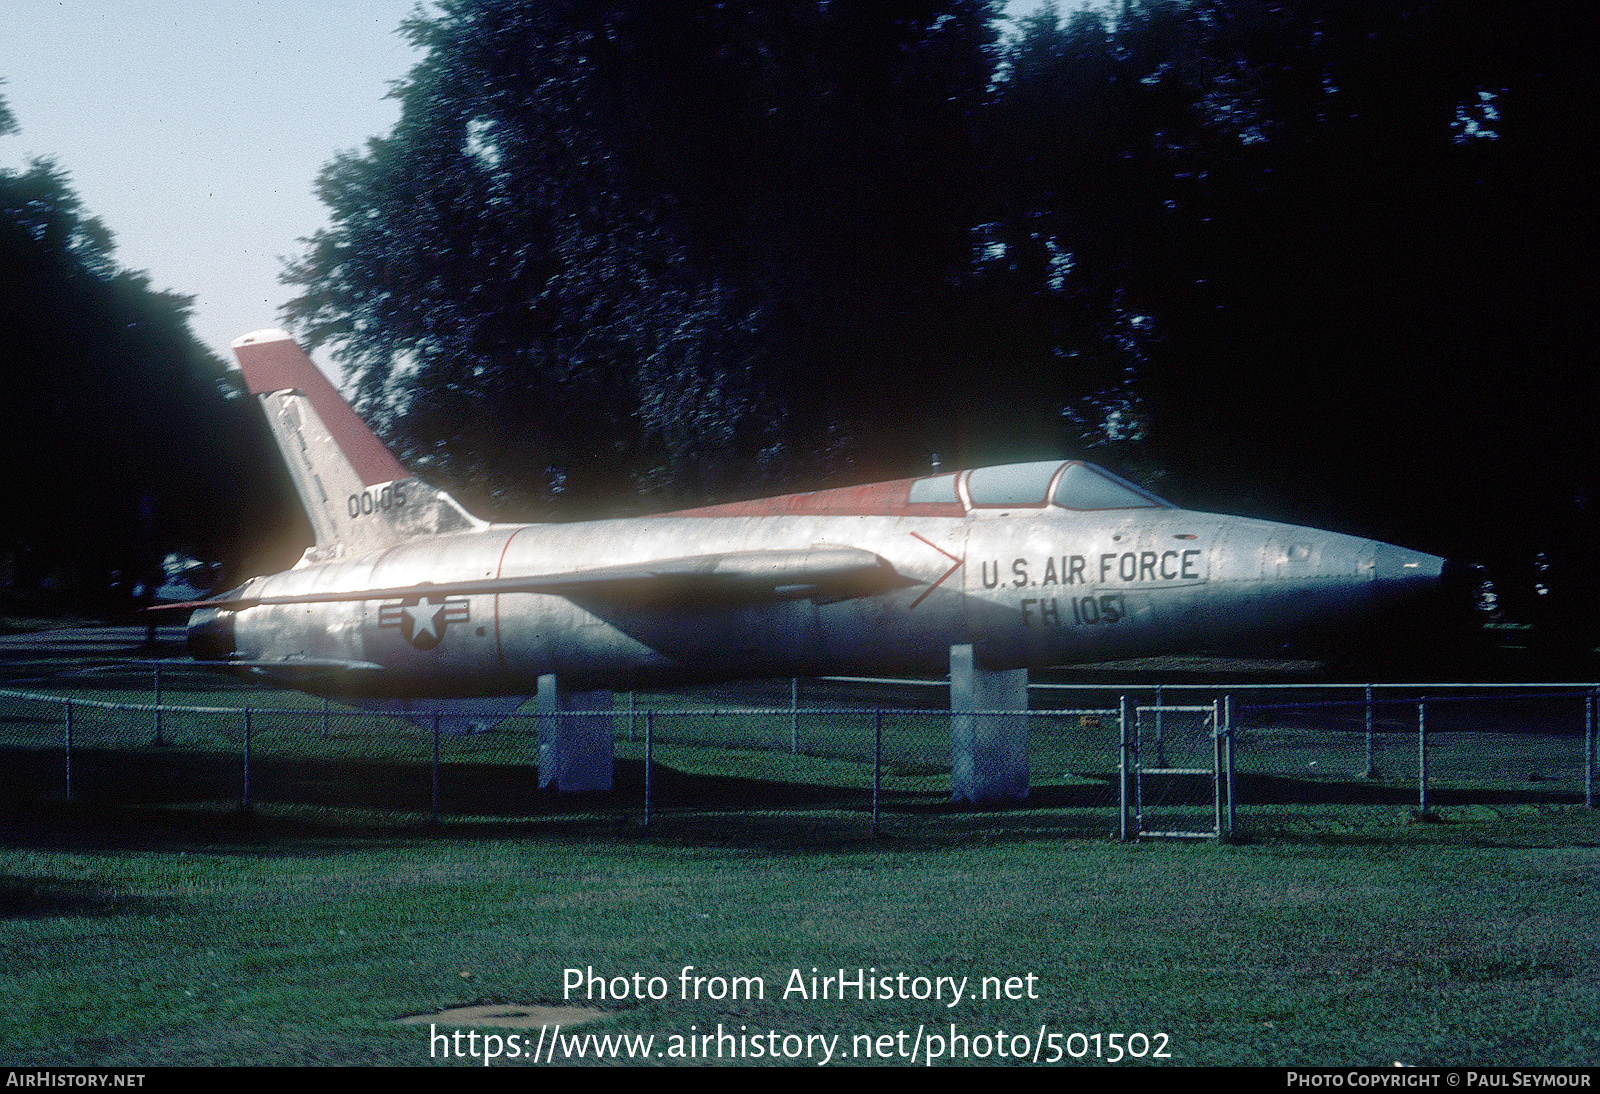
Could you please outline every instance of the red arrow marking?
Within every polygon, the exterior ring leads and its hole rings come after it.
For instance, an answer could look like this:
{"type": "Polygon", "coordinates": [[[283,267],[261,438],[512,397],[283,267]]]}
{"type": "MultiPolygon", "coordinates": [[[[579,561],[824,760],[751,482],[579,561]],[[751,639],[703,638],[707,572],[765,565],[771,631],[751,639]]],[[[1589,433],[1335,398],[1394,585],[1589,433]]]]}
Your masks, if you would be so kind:
{"type": "Polygon", "coordinates": [[[953,561],[953,565],[927,588],[910,606],[909,610],[914,609],[930,594],[964,564],[964,559],[950,553],[916,532],[911,532],[910,535],[942,554],[953,561]]]}

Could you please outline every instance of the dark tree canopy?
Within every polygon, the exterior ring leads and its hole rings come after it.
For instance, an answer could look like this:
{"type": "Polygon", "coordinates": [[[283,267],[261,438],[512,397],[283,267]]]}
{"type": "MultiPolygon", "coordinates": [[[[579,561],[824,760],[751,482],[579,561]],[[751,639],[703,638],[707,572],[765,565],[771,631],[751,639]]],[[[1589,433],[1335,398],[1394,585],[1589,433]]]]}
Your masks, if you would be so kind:
{"type": "MultiPolygon", "coordinates": [[[[396,90],[403,116],[392,133],[330,163],[317,184],[333,220],[289,269],[291,326],[343,362],[362,406],[412,467],[499,516],[576,516],[919,473],[937,453],[947,466],[1072,454],[1099,459],[1187,504],[1330,526],[1492,565],[1512,613],[1578,632],[1593,623],[1597,411],[1585,320],[1596,313],[1595,22],[1584,5],[1511,6],[1486,0],[1127,0],[1065,16],[1049,4],[1004,36],[998,4],[981,0],[443,0],[404,25],[423,58],[396,90]]],[[[219,555],[263,523],[283,524],[287,495],[252,406],[218,393],[221,368],[188,334],[186,301],[117,266],[111,232],[84,209],[59,169],[42,162],[0,176],[0,334],[12,348],[6,448],[23,503],[0,533],[0,576],[9,586],[96,585],[168,548],[219,555]]],[[[0,138],[18,125],[0,98],[0,138]]]]}
{"type": "MultiPolygon", "coordinates": [[[[19,126],[13,113],[3,97],[0,97],[0,136],[10,135],[19,131],[19,126]]],[[[0,87],[4,86],[4,80],[0,78],[0,87]]]]}
{"type": "Polygon", "coordinates": [[[565,511],[646,491],[694,501],[823,474],[870,450],[862,436],[913,437],[922,418],[928,352],[937,353],[966,251],[974,172],[969,122],[982,103],[991,67],[985,5],[966,3],[496,3],[456,0],[406,26],[425,58],[397,91],[404,115],[394,134],[328,166],[319,185],[334,220],[287,275],[302,291],[287,315],[309,343],[330,345],[408,459],[436,465],[438,478],[502,508],[565,511]],[[907,391],[897,405],[883,406],[881,392],[897,380],[907,391]],[[514,482],[523,496],[490,496],[514,482]]]}
{"type": "Polygon", "coordinates": [[[1502,4],[1199,1],[1126,5],[1114,18],[1085,11],[1061,27],[1048,11],[1024,27],[996,104],[995,169],[1003,178],[992,231],[1017,255],[1009,272],[1019,289],[1049,281],[1051,262],[1071,264],[1048,316],[1066,334],[1061,349],[1087,353],[1097,318],[1106,344],[1135,369],[1159,460],[1187,490],[1255,478],[1263,502],[1274,509],[1372,514],[1373,493],[1402,478],[1465,501],[1454,459],[1467,435],[1496,452],[1516,443],[1496,421],[1528,422],[1562,411],[1551,387],[1576,380],[1575,328],[1558,320],[1594,288],[1579,259],[1592,242],[1591,218],[1577,216],[1593,170],[1567,135],[1553,132],[1556,93],[1594,99],[1546,48],[1579,30],[1548,14],[1509,11],[1502,4]],[[1536,371],[1522,373],[1509,408],[1506,363],[1520,359],[1536,371]],[[1550,313],[1551,322],[1528,322],[1528,306],[1550,313]],[[1125,347],[1122,316],[1140,316],[1125,347]]]}
{"type": "MultiPolygon", "coordinates": [[[[260,527],[284,520],[282,477],[266,464],[259,415],[244,401],[225,398],[222,364],[196,342],[188,328],[189,298],[151,289],[147,275],[117,266],[111,231],[85,210],[62,172],[46,160],[18,172],[0,172],[0,264],[6,288],[0,295],[0,344],[5,346],[7,428],[0,432],[0,459],[8,471],[8,517],[0,529],[0,597],[20,597],[53,607],[108,608],[139,584],[159,583],[160,561],[170,551],[247,566],[239,551],[247,544],[260,546],[260,527]]],[[[0,100],[0,131],[16,124],[0,100]]]]}
{"type": "Polygon", "coordinates": [[[1040,14],[1016,41],[994,107],[994,167],[1004,177],[990,230],[1008,245],[999,271],[1017,289],[1055,279],[1038,326],[1024,331],[1017,354],[1061,352],[1132,380],[1069,408],[1085,424],[1139,422],[1135,468],[1159,472],[1162,487],[1186,503],[1332,526],[1490,564],[1512,617],[1554,622],[1548,633],[1592,634],[1597,587],[1593,575],[1596,401],[1578,316],[1595,312],[1594,140],[1582,123],[1597,104],[1593,17],[1579,5],[1293,2],[1195,1],[1122,5],[1110,13],[1040,14]]]}
{"type": "Polygon", "coordinates": [[[287,275],[300,291],[288,318],[309,341],[331,346],[406,459],[501,512],[581,512],[643,493],[652,505],[923,470],[935,452],[949,465],[1074,453],[1101,459],[1191,504],[1321,524],[1515,568],[1546,552],[1578,588],[1580,551],[1593,540],[1595,410],[1580,317],[1594,314],[1594,142],[1585,119],[1597,103],[1591,20],[1582,6],[1400,0],[1130,0],[1065,16],[1048,5],[1003,39],[997,5],[968,0],[717,3],[447,0],[406,26],[424,58],[399,89],[404,118],[391,135],[329,165],[320,183],[334,220],[287,275]]]}
{"type": "MultiPolygon", "coordinates": [[[[330,344],[405,455],[513,510],[579,498],[611,504],[642,489],[668,500],[719,496],[811,477],[918,470],[933,452],[963,463],[1084,447],[1201,499],[1420,535],[1383,512],[1400,477],[1451,506],[1467,501],[1451,458],[1467,441],[1508,446],[1522,424],[1554,419],[1561,437],[1581,437],[1588,412],[1535,379],[1571,385],[1584,371],[1570,317],[1593,297],[1587,263],[1592,156],[1560,122],[1563,104],[1593,102],[1593,82],[1549,43],[1583,41],[1585,25],[1559,7],[1514,15],[1498,4],[1147,0],[1061,16],[1047,5],[1002,44],[992,4],[955,2],[711,3],[450,0],[405,28],[425,57],[398,91],[405,115],[393,134],[329,165],[320,184],[334,221],[292,269],[290,319],[312,344],[330,344]],[[1535,361],[1508,390],[1506,361],[1535,361]]],[[[1534,502],[1507,477],[1522,474],[1498,459],[1496,486],[1534,502]]]]}
{"type": "Polygon", "coordinates": [[[1010,299],[1051,280],[1051,262],[1071,266],[1015,351],[1099,356],[1107,375],[1132,368],[1147,465],[1165,471],[1164,487],[1191,503],[1339,527],[1524,571],[1544,552],[1555,557],[1573,609],[1592,614],[1596,411],[1589,351],[1576,316],[1595,314],[1594,138],[1580,120],[1597,106],[1593,18],[1582,6],[1222,0],[1121,5],[1114,14],[1079,12],[1063,25],[1048,10],[1024,27],[994,105],[995,235],[1007,245],[1010,299]]]}

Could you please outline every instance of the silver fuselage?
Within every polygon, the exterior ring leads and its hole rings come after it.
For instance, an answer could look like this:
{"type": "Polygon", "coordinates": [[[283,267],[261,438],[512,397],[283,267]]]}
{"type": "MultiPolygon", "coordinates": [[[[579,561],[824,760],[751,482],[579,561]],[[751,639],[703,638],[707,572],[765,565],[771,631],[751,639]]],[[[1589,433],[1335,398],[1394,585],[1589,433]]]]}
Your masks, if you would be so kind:
{"type": "Polygon", "coordinates": [[[621,688],[746,677],[876,672],[943,674],[953,646],[970,643],[985,668],[1008,669],[1217,648],[1289,631],[1305,623],[1361,612],[1439,581],[1443,560],[1381,542],[1290,525],[1169,508],[1085,511],[1048,507],[971,509],[964,516],[672,516],[554,525],[499,525],[418,539],[354,558],[310,564],[250,581],[238,593],[263,598],[448,584],[627,565],[718,552],[765,552],[845,546],[874,552],[903,580],[886,591],[837,598],[806,594],[741,602],[684,598],[634,603],[569,591],[259,604],[238,610],[202,609],[190,629],[214,636],[225,623],[232,657],[248,663],[358,663],[369,667],[323,683],[297,672],[291,682],[308,689],[380,695],[455,697],[530,693],[540,675],[555,674],[577,688],[621,688]]]}

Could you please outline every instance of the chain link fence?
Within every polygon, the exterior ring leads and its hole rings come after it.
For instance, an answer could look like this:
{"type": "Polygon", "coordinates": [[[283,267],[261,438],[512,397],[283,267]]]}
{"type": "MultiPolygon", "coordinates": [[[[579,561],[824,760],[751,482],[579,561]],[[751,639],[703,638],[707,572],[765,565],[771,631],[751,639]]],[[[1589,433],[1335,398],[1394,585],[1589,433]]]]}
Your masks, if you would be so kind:
{"type": "Polygon", "coordinates": [[[1238,802],[1254,811],[1260,829],[1275,811],[1281,817],[1310,804],[1383,804],[1409,807],[1418,818],[1429,818],[1439,807],[1594,803],[1595,693],[1594,685],[1509,686],[1432,684],[1331,689],[1259,689],[1235,697],[1233,730],[1237,760],[1238,802]]]}
{"type": "MultiPolygon", "coordinates": [[[[174,702],[188,692],[169,678],[165,695],[121,685],[73,691],[0,690],[0,794],[6,802],[65,801],[127,806],[250,807],[266,804],[381,812],[425,819],[500,818],[607,812],[649,825],[665,817],[745,811],[854,817],[863,824],[978,811],[950,803],[950,715],[944,686],[882,681],[790,681],[678,693],[618,695],[612,712],[494,715],[486,732],[452,732],[426,714],[399,715],[343,706],[292,693],[236,691],[217,704],[174,702]],[[616,756],[614,788],[604,796],[541,792],[536,768],[540,717],[610,718],[616,756]]],[[[1258,835],[1331,806],[1402,806],[1424,817],[1441,806],[1593,803],[1596,684],[1505,687],[1485,685],[1234,685],[1130,688],[1038,685],[1029,716],[1031,788],[1019,811],[1052,814],[1065,834],[1258,835]]]]}

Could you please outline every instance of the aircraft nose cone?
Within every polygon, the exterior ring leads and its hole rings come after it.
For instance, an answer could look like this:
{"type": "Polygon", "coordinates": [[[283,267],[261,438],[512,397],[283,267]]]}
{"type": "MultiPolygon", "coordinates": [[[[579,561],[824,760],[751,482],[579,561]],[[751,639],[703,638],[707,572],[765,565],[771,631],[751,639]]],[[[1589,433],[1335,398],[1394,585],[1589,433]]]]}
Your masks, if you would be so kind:
{"type": "Polygon", "coordinates": [[[1374,541],[1373,569],[1372,576],[1375,594],[1386,600],[1432,591],[1440,586],[1447,562],[1444,558],[1380,542],[1374,541]]]}
{"type": "Polygon", "coordinates": [[[1239,546],[1250,542],[1244,531],[1255,532],[1261,567],[1261,595],[1266,615],[1283,620],[1317,620],[1406,605],[1429,598],[1441,585],[1445,559],[1378,540],[1296,526],[1250,524],[1241,526],[1236,536],[1239,546]]]}

